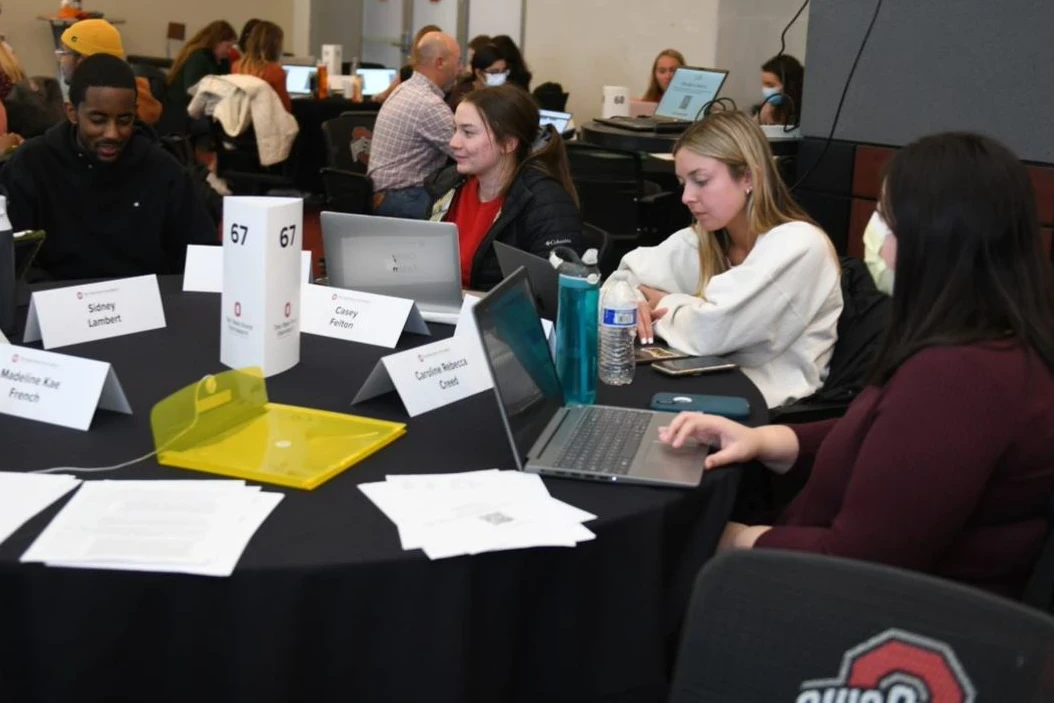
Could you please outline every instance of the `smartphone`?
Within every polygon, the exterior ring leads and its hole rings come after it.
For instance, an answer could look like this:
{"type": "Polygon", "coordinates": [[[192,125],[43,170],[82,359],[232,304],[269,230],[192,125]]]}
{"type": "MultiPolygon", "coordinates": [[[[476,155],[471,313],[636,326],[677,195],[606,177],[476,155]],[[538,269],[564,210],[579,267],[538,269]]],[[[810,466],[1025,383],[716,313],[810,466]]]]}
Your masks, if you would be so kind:
{"type": "Polygon", "coordinates": [[[651,364],[659,361],[688,358],[692,355],[683,353],[664,345],[654,344],[636,348],[635,356],[636,364],[651,364]]]}
{"type": "Polygon", "coordinates": [[[652,398],[651,409],[664,412],[679,412],[683,411],[700,412],[717,415],[736,420],[744,420],[750,418],[750,410],[749,403],[745,398],[726,396],[700,395],[677,393],[657,393],[652,398]]]}
{"type": "Polygon", "coordinates": [[[671,376],[691,376],[721,371],[735,370],[738,365],[720,357],[691,357],[691,358],[656,361],[651,367],[659,372],[671,376]]]}

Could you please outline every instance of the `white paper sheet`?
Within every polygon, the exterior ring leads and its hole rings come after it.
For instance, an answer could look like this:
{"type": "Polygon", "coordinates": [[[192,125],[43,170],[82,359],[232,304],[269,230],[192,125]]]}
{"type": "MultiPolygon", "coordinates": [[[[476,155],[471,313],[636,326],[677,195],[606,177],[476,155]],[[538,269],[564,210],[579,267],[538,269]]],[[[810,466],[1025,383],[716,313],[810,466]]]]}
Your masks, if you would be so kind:
{"type": "Polygon", "coordinates": [[[0,472],[0,543],[2,543],[26,522],[81,483],[80,479],[73,476],[58,474],[47,475],[6,472],[0,472]]]}

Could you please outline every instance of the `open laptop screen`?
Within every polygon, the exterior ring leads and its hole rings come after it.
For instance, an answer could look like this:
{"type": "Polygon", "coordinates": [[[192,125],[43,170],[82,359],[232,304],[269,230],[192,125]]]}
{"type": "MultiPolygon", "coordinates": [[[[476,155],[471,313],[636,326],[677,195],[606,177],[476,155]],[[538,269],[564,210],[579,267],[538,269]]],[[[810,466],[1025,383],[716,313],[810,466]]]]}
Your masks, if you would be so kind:
{"type": "Polygon", "coordinates": [[[369,96],[377,95],[387,90],[395,79],[398,73],[397,69],[359,69],[355,72],[362,80],[362,94],[369,96]]]}
{"type": "Polygon", "coordinates": [[[713,69],[681,67],[675,73],[654,114],[663,117],[694,121],[702,116],[701,111],[707,104],[715,99],[727,76],[728,71],[713,69]]]}
{"type": "Polygon", "coordinates": [[[286,74],[286,86],[287,92],[291,95],[308,95],[312,93],[311,84],[314,77],[317,72],[317,68],[312,66],[303,66],[287,65],[283,67],[286,74]]]}
{"type": "Polygon", "coordinates": [[[540,118],[539,123],[539,127],[543,127],[551,123],[559,134],[563,134],[567,129],[570,121],[572,117],[571,113],[541,109],[539,112],[540,118]]]}
{"type": "Polygon", "coordinates": [[[520,268],[491,291],[473,310],[484,350],[491,368],[496,394],[502,407],[507,429],[515,446],[518,462],[522,461],[554,415],[564,404],[563,393],[534,302],[525,268],[520,268]]]}

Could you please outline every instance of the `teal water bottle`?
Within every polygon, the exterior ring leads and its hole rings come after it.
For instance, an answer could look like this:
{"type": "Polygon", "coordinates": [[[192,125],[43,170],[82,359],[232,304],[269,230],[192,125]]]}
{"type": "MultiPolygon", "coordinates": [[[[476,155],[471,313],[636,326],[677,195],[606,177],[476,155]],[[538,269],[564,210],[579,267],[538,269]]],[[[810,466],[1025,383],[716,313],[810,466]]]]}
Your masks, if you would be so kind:
{"type": "Polygon", "coordinates": [[[571,405],[590,405],[595,402],[597,385],[598,311],[600,275],[597,265],[597,251],[591,248],[581,258],[572,250],[566,247],[556,247],[551,255],[551,261],[558,271],[559,287],[555,350],[555,361],[558,375],[564,392],[565,402],[571,405]]]}

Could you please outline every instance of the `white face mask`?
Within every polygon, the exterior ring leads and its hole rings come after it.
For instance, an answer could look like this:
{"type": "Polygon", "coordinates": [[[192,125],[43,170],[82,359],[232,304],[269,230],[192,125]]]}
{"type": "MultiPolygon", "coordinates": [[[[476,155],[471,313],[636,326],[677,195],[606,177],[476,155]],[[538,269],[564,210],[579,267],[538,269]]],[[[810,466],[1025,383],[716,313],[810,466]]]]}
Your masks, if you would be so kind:
{"type": "Polygon", "coordinates": [[[773,105],[778,105],[783,102],[783,96],[780,88],[774,87],[763,86],[761,90],[762,96],[764,100],[773,105]]]}
{"type": "Polygon", "coordinates": [[[497,74],[485,73],[484,77],[485,79],[485,86],[492,87],[500,86],[506,83],[509,74],[507,71],[502,73],[497,74]]]}

